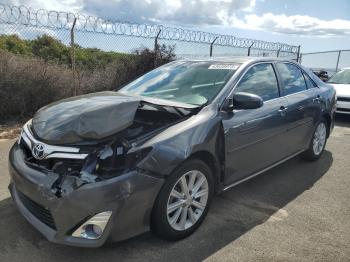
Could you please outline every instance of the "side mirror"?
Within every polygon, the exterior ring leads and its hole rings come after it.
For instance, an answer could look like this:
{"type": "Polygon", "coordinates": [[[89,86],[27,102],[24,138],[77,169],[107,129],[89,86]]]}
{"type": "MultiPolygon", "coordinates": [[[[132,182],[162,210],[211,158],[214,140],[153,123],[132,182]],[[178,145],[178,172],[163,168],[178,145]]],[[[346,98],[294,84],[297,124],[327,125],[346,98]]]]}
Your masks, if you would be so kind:
{"type": "Polygon", "coordinates": [[[227,100],[225,108],[230,111],[234,110],[235,109],[254,109],[259,108],[264,105],[263,104],[263,99],[259,96],[254,94],[242,92],[238,92],[233,95],[233,97],[227,100]]]}

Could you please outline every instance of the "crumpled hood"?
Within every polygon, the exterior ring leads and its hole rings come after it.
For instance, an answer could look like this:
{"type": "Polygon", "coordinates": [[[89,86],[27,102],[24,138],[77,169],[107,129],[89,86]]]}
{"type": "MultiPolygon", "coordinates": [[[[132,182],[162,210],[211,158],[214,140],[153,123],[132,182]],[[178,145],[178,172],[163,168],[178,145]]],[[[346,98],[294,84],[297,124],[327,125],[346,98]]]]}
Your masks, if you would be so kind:
{"type": "Polygon", "coordinates": [[[120,93],[109,91],[111,92],[102,92],[89,94],[66,99],[50,104],[37,111],[32,120],[32,127],[36,136],[48,143],[55,144],[77,143],[85,139],[99,139],[107,137],[116,133],[126,128],[132,124],[140,101],[140,98],[125,95],[120,93]]]}
{"type": "Polygon", "coordinates": [[[330,86],[331,85],[335,88],[337,96],[344,97],[350,97],[350,84],[331,84],[330,82],[330,86]]]}

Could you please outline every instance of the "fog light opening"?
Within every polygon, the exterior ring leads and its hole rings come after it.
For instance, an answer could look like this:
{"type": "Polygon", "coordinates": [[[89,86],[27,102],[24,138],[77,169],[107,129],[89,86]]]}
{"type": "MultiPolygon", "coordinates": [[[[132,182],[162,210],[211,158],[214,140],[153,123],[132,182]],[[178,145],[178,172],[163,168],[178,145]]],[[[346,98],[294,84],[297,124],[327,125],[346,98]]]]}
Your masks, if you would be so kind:
{"type": "Polygon", "coordinates": [[[83,237],[85,238],[92,239],[96,239],[100,238],[103,232],[101,228],[98,225],[88,224],[86,225],[85,225],[83,229],[85,231],[82,234],[83,237]]]}
{"type": "Polygon", "coordinates": [[[99,239],[102,235],[112,213],[111,211],[107,211],[98,214],[94,216],[81,225],[72,235],[74,237],[89,239],[99,239]]]}

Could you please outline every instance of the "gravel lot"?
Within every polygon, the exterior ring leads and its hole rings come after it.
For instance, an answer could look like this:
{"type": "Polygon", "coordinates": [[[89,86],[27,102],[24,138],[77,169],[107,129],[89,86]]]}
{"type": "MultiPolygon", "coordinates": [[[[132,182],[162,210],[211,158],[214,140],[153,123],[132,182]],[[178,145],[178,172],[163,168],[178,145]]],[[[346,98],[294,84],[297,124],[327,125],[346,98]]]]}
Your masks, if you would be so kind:
{"type": "Polygon", "coordinates": [[[337,117],[336,125],[322,157],[319,161],[311,163],[304,162],[297,157],[270,171],[215,198],[208,216],[198,231],[187,239],[177,242],[164,242],[149,233],[122,243],[109,244],[99,249],[86,249],[62,246],[50,243],[23,218],[14,207],[7,189],[9,181],[7,170],[7,153],[14,140],[0,140],[0,261],[77,261],[82,262],[95,261],[198,261],[206,259],[210,261],[350,261],[350,117],[337,117]]]}

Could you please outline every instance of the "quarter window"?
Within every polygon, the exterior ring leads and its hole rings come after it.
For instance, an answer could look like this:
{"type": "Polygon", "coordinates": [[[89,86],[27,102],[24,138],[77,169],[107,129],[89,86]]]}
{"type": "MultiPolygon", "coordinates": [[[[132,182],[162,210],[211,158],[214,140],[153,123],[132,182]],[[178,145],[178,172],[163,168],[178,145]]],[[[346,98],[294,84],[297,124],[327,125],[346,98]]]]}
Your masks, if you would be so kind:
{"type": "Polygon", "coordinates": [[[306,85],[305,80],[302,73],[298,67],[292,64],[286,63],[277,63],[277,68],[282,80],[284,91],[284,95],[287,95],[303,91],[307,89],[306,85]]]}
{"type": "Polygon", "coordinates": [[[241,92],[245,92],[254,94],[262,97],[264,101],[270,100],[279,97],[279,92],[278,85],[275,73],[273,68],[271,64],[258,64],[249,69],[238,84],[235,89],[234,93],[241,92]]]}
{"type": "Polygon", "coordinates": [[[304,76],[307,87],[309,89],[316,87],[316,85],[314,83],[307,74],[304,73],[304,76]]]}

